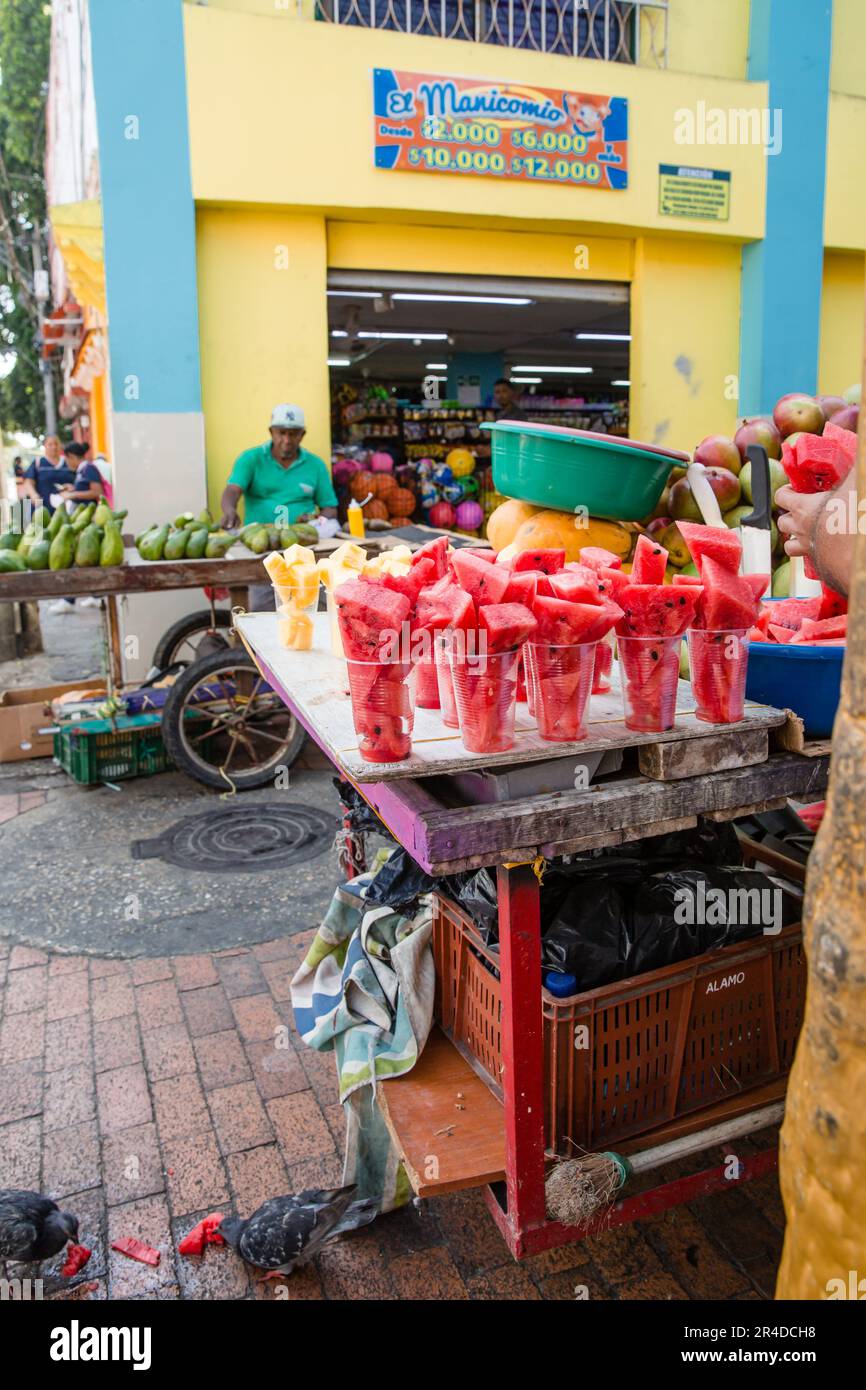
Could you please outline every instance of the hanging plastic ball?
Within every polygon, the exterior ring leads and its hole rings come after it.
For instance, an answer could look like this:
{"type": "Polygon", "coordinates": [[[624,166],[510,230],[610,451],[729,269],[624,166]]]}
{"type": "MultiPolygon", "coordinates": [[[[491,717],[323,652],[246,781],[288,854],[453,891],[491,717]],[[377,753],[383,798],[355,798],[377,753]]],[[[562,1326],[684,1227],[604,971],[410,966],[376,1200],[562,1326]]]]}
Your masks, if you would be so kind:
{"type": "Polygon", "coordinates": [[[392,472],[394,467],[394,461],[391,455],[384,451],[377,451],[372,454],[369,463],[370,468],[374,471],[381,472],[392,472]]]}
{"type": "Polygon", "coordinates": [[[474,475],[462,479],[462,486],[464,497],[477,496],[479,490],[477,477],[474,475]]]}
{"type": "Polygon", "coordinates": [[[420,493],[421,506],[426,509],[433,507],[439,500],[439,494],[437,489],[428,481],[421,482],[420,493]]]}
{"type": "Polygon", "coordinates": [[[448,466],[443,464],[435,468],[432,477],[433,482],[441,488],[454,482],[454,475],[448,466]]]}
{"type": "Polygon", "coordinates": [[[430,523],[435,527],[446,529],[453,525],[455,518],[454,508],[447,502],[443,501],[439,501],[430,509],[429,516],[430,523]]]}
{"type": "Polygon", "coordinates": [[[446,455],[446,464],[457,478],[466,476],[474,471],[475,461],[474,456],[467,448],[454,448],[446,455]]]}
{"type": "Polygon", "coordinates": [[[474,531],[480,527],[484,519],[484,511],[478,502],[473,500],[465,500],[457,507],[455,517],[458,526],[467,530],[474,531]]]}
{"type": "Polygon", "coordinates": [[[464,487],[462,482],[456,481],[445,485],[442,489],[443,498],[448,502],[452,504],[456,504],[463,500],[464,494],[464,487]]]}

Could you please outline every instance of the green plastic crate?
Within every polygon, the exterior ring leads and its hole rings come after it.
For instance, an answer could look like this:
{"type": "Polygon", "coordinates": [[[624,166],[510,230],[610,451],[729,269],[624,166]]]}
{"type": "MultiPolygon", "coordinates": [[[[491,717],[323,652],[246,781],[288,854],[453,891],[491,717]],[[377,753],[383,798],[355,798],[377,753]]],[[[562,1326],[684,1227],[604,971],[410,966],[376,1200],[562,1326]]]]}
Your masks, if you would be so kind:
{"type": "Polygon", "coordinates": [[[170,769],[173,765],[166,751],[162,735],[160,714],[145,714],[128,717],[117,717],[113,723],[107,720],[90,720],[70,723],[54,734],[54,758],[76,782],[84,785],[94,785],[136,777],[149,776],[170,769]]]}

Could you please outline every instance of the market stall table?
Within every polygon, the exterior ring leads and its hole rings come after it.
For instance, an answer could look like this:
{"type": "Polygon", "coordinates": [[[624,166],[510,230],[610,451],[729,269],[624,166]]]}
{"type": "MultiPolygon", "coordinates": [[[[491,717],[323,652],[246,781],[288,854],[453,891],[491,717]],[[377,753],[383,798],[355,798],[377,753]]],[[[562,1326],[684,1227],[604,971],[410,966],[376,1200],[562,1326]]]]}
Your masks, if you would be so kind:
{"type": "MultiPolygon", "coordinates": [[[[811,799],[826,786],[829,754],[770,750],[770,734],[787,726],[787,712],[748,703],[742,723],[722,728],[697,721],[688,684],[680,683],[677,727],[665,734],[637,735],[622,724],[619,690],[592,698],[585,741],[552,745],[541,740],[527,714],[519,715],[515,748],[504,755],[482,756],[466,753],[457,732],[444,727],[437,711],[417,710],[411,757],[403,763],[370,765],[361,758],[352,720],[345,664],[330,653],[326,615],[317,615],[314,650],[295,654],[279,645],[274,615],[250,614],[236,618],[236,628],[262,673],[344,777],[352,783],[409,853],[432,876],[490,865],[497,873],[502,1011],[502,1108],[456,1048],[435,1030],[412,1075],[381,1088],[383,1110],[417,1191],[424,1194],[492,1183],[504,1174],[506,1187],[488,1187],[489,1207],[516,1258],[582,1237],[586,1229],[562,1226],[546,1218],[539,882],[533,867],[538,861],[697,825],[698,819],[725,820],[783,804],[790,797],[811,799]],[[454,788],[453,773],[581,755],[593,749],[620,750],[632,764],[595,786],[530,795],[496,804],[473,805],[454,788]],[[459,1142],[437,1141],[436,1177],[425,1162],[434,1135],[450,1132],[459,1142]],[[459,1081],[464,1109],[455,1117],[454,1095],[459,1081]]],[[[716,1107],[676,1119],[651,1134],[652,1145],[727,1121],[739,1133],[784,1096],[785,1080],[746,1092],[716,1107]]],[[[631,1220],[721,1187],[727,1179],[719,1168],[623,1199],[605,1215],[605,1222],[631,1220]]],[[[775,1164],[775,1149],[744,1160],[742,1177],[757,1176],[775,1164]]]]}

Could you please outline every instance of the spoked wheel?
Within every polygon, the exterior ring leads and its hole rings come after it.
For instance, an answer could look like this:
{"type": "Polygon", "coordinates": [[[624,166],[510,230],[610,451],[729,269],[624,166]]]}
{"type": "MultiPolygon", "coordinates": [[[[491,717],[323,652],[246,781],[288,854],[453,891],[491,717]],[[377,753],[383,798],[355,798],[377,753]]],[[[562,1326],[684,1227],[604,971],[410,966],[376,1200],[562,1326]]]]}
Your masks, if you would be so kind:
{"type": "Polygon", "coordinates": [[[275,692],[271,690],[247,653],[240,649],[212,653],[183,670],[170,690],[164,707],[162,724],[165,746],[178,768],[204,784],[213,788],[245,790],[271,783],[278,769],[290,767],[297,758],[305,741],[305,731],[275,692]]]}
{"type": "Polygon", "coordinates": [[[229,634],[232,620],[230,611],[223,609],[209,609],[186,615],[174,624],[164,633],[155,650],[152,664],[162,671],[178,662],[189,665],[201,656],[209,655],[215,650],[228,649],[231,645],[229,634]]]}

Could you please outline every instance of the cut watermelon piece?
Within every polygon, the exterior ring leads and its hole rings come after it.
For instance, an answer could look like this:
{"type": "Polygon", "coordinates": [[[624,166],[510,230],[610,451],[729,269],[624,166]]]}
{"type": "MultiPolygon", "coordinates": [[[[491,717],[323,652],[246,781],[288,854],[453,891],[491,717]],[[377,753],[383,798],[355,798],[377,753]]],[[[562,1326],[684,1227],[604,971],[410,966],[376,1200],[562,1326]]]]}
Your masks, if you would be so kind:
{"type": "Polygon", "coordinates": [[[827,585],[822,583],[822,596],[818,615],[809,615],[824,619],[848,613],[848,600],[827,585]]]}
{"type": "Polygon", "coordinates": [[[578,741],[586,737],[585,717],[594,674],[596,646],[579,644],[573,646],[556,648],[543,645],[532,645],[531,652],[535,699],[535,714],[539,734],[542,739],[555,742],[578,741]]]}
{"type": "Polygon", "coordinates": [[[482,633],[486,633],[486,650],[490,653],[505,652],[516,648],[533,635],[537,628],[537,621],[530,609],[522,604],[504,603],[484,606],[480,614],[480,625],[482,633]]]}
{"type": "Polygon", "coordinates": [[[419,550],[414,553],[411,559],[411,565],[417,565],[425,558],[432,558],[436,566],[436,577],[441,578],[447,573],[449,554],[449,541],[447,536],[439,536],[423,545],[419,550]]]}
{"type": "Polygon", "coordinates": [[[662,585],[668,560],[668,551],[645,535],[639,535],[632,562],[631,578],[633,585],[662,585]]]}
{"type": "Polygon", "coordinates": [[[475,656],[467,656],[451,649],[451,670],[462,740],[467,751],[477,753],[504,752],[513,747],[517,684],[518,650],[475,656]]]}
{"type": "Polygon", "coordinates": [[[671,585],[679,587],[683,586],[702,587],[702,579],[698,576],[684,575],[678,574],[673,576],[671,585]]]}
{"type": "Polygon", "coordinates": [[[509,582],[502,601],[506,603],[519,603],[531,608],[537,595],[537,584],[538,576],[533,572],[522,572],[518,573],[510,572],[509,582]]]}
{"type": "Polygon", "coordinates": [[[610,599],[619,604],[621,591],[630,584],[630,576],[626,574],[620,569],[615,569],[611,567],[601,567],[596,571],[599,596],[603,599],[610,599]]]}
{"type": "Polygon", "coordinates": [[[702,559],[701,574],[704,584],[704,591],[699,605],[697,626],[712,631],[746,631],[754,625],[759,609],[759,604],[746,580],[727,569],[707,555],[702,559]]]}
{"type": "Polygon", "coordinates": [[[475,605],[469,594],[446,575],[431,586],[422,590],[417,599],[413,631],[424,630],[437,631],[449,628],[468,630],[476,625],[475,605]]]}
{"type": "Polygon", "coordinates": [[[767,634],[773,638],[776,642],[786,644],[792,641],[796,634],[796,630],[776,623],[770,622],[767,627],[767,634]]]}
{"type": "Polygon", "coordinates": [[[620,636],[617,643],[626,726],[631,729],[643,732],[660,732],[674,727],[677,692],[679,678],[681,638],[672,636],[659,638],[620,636]]]}
{"type": "Polygon", "coordinates": [[[549,598],[555,597],[554,591],[551,584],[550,577],[546,574],[540,571],[532,571],[536,581],[536,595],[549,598]]]}
{"type": "Polygon", "coordinates": [[[613,646],[609,642],[602,640],[597,643],[595,648],[594,671],[591,693],[607,693],[610,689],[610,680],[613,658],[613,646]]]}
{"type": "Polygon", "coordinates": [[[804,619],[798,633],[798,638],[803,640],[837,638],[845,638],[847,634],[847,614],[842,614],[837,616],[819,620],[804,619]]]}
{"type": "Polygon", "coordinates": [[[758,626],[766,628],[770,622],[796,630],[806,618],[814,620],[824,616],[821,612],[822,599],[814,598],[767,600],[763,601],[758,619],[758,626]]]}
{"type": "Polygon", "coordinates": [[[770,582],[770,574],[749,574],[742,577],[751,590],[756,601],[761,601],[769,586],[770,582]]]}
{"type": "Polygon", "coordinates": [[[497,553],[490,547],[459,547],[454,553],[460,553],[478,558],[488,563],[496,563],[497,553]]]}
{"type": "Polygon", "coordinates": [[[689,656],[692,691],[697,704],[696,717],[702,721],[717,724],[738,722],[743,719],[749,644],[733,632],[707,631],[695,628],[689,633],[689,656]]]}
{"type": "Polygon", "coordinates": [[[563,646],[599,640],[597,636],[587,635],[597,630],[604,614],[598,605],[574,603],[558,598],[537,597],[532,610],[539,624],[535,640],[538,645],[563,646]]]}
{"type": "Polygon", "coordinates": [[[559,597],[571,602],[595,603],[599,601],[599,581],[596,573],[584,566],[574,570],[565,570],[546,579],[554,597],[559,597]]]}
{"type": "Polygon", "coordinates": [[[838,440],[832,436],[800,434],[792,449],[783,450],[782,463],[794,491],[801,493],[817,493],[830,491],[840,483],[851,469],[854,460],[840,446],[838,440]]]}
{"type": "Polygon", "coordinates": [[[607,568],[619,570],[622,568],[622,558],[614,553],[604,548],[590,546],[582,548],[579,554],[581,564],[593,569],[598,570],[607,568]]]}
{"type": "Polygon", "coordinates": [[[421,589],[434,583],[437,577],[435,560],[430,556],[426,556],[419,563],[415,564],[404,574],[395,574],[384,572],[378,578],[378,582],[385,588],[405,595],[414,608],[421,589]]]}
{"type": "Polygon", "coordinates": [[[703,579],[702,562],[705,557],[711,558],[724,568],[734,573],[739,571],[742,549],[740,540],[736,532],[725,527],[713,527],[691,522],[678,521],[677,526],[687,545],[695,565],[703,579]]]}
{"type": "Polygon", "coordinates": [[[832,440],[838,448],[840,453],[846,460],[850,469],[856,461],[858,440],[856,432],[835,426],[831,420],[826,422],[821,438],[832,440]]]}
{"type": "Polygon", "coordinates": [[[610,600],[604,599],[596,609],[597,618],[595,623],[588,628],[583,638],[584,642],[601,642],[613,630],[623,617],[623,611],[619,605],[610,600]]]}
{"type": "Polygon", "coordinates": [[[759,642],[768,643],[768,634],[762,628],[754,627],[750,630],[748,635],[750,642],[759,642]]]}
{"type": "Polygon", "coordinates": [[[470,595],[478,609],[488,604],[501,604],[509,585],[510,573],[463,550],[455,550],[451,557],[451,567],[457,583],[470,595]]]}
{"type": "Polygon", "coordinates": [[[530,570],[540,571],[546,574],[552,574],[560,572],[563,568],[565,563],[565,551],[556,549],[540,549],[521,552],[513,557],[513,568],[515,572],[530,570]]]}
{"type": "Polygon", "coordinates": [[[346,657],[358,661],[374,661],[389,647],[393,652],[395,642],[399,644],[404,623],[408,620],[411,607],[409,598],[375,583],[359,579],[347,580],[333,592],[340,632],[346,657]]]}
{"type": "Polygon", "coordinates": [[[704,591],[701,587],[655,584],[631,585],[622,591],[620,598],[623,617],[617,626],[617,633],[623,636],[660,637],[681,635],[694,621],[699,601],[704,591]]]}
{"type": "Polygon", "coordinates": [[[415,693],[416,704],[419,708],[436,709],[440,708],[439,683],[438,674],[432,649],[424,651],[416,662],[415,671],[416,678],[415,693]]]}

